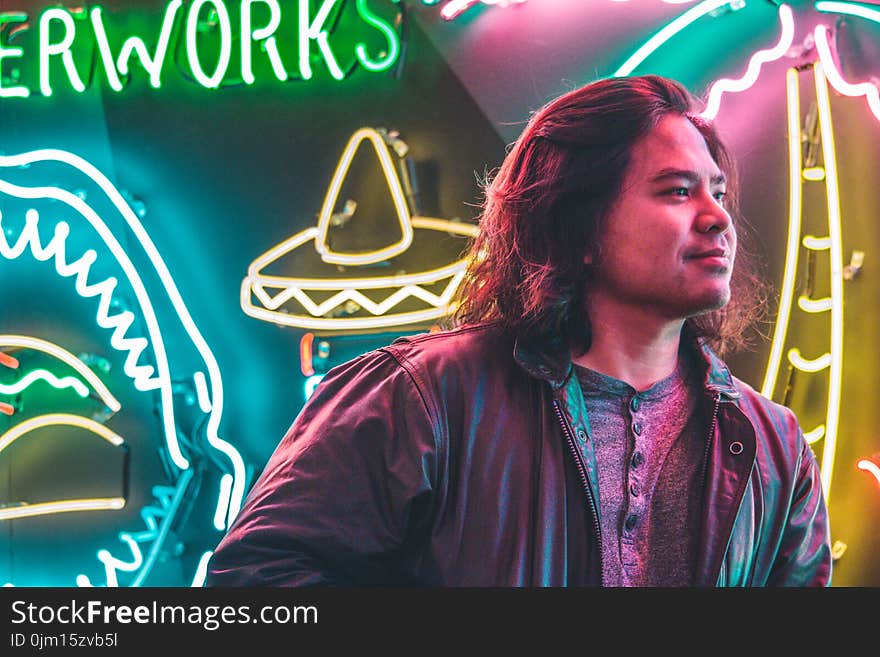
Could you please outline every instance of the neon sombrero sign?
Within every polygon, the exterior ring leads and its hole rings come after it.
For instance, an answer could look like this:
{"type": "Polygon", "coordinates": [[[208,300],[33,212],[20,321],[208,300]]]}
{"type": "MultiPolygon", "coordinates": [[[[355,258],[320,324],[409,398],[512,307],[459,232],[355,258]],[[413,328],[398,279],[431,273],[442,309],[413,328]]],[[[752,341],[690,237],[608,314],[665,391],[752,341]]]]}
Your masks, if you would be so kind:
{"type": "MultiPolygon", "coordinates": [[[[316,225],[298,232],[258,257],[251,263],[241,288],[241,306],[246,314],[266,321],[305,329],[335,331],[379,329],[436,321],[452,312],[452,299],[465,274],[466,258],[457,257],[464,245],[462,238],[476,236],[476,225],[431,217],[413,216],[408,206],[404,189],[386,141],[387,133],[375,128],[362,128],[353,134],[345,147],[329,186],[316,225]],[[390,240],[384,247],[362,252],[341,252],[332,248],[329,233],[342,186],[359,147],[372,148],[384,175],[396,216],[388,220],[390,240]],[[377,263],[394,263],[410,251],[417,255],[421,268],[417,271],[401,271],[388,275],[375,275],[377,263]],[[269,273],[273,267],[284,269],[284,274],[269,273]],[[444,241],[443,247],[438,255],[438,241],[444,241]],[[346,275],[340,276],[340,267],[345,269],[346,275]]],[[[358,229],[357,209],[352,214],[352,229],[358,229]]]]}

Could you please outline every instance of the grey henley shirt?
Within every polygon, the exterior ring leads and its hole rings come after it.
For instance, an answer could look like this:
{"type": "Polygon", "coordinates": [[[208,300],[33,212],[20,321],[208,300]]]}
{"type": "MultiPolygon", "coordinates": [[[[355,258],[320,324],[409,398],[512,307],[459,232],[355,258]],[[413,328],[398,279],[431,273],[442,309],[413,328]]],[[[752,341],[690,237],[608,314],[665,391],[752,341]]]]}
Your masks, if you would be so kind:
{"type": "Polygon", "coordinates": [[[577,365],[576,372],[584,394],[590,426],[590,434],[597,460],[601,538],[603,586],[689,586],[693,583],[700,526],[702,460],[708,438],[708,423],[700,409],[700,381],[690,358],[682,355],[677,370],[645,391],[638,392],[626,382],[577,365]]]}

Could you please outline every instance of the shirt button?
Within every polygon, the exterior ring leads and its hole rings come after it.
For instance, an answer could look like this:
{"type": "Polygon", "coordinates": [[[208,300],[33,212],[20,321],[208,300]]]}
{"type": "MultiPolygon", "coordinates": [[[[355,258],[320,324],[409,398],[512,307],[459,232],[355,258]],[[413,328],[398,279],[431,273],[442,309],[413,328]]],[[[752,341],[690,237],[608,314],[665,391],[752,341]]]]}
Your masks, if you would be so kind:
{"type": "Polygon", "coordinates": [[[640,493],[640,489],[638,485],[634,481],[630,486],[630,493],[631,493],[633,497],[638,497],[640,493]]]}
{"type": "Polygon", "coordinates": [[[637,516],[633,515],[629,515],[626,519],[624,524],[626,530],[631,531],[636,525],[638,521],[637,516]]]}
{"type": "Polygon", "coordinates": [[[578,438],[581,442],[585,442],[587,437],[585,431],[581,429],[580,428],[577,432],[577,436],[578,438]]]}
{"type": "Polygon", "coordinates": [[[639,409],[640,405],[640,401],[638,397],[637,396],[633,396],[630,403],[630,408],[632,412],[637,412],[639,409]]]}
{"type": "Polygon", "coordinates": [[[638,436],[641,435],[642,431],[642,427],[640,423],[636,422],[632,424],[632,430],[634,434],[638,436]]]}
{"type": "Polygon", "coordinates": [[[634,452],[631,460],[631,464],[632,468],[636,468],[640,466],[644,461],[644,457],[643,453],[637,451],[634,452]]]}

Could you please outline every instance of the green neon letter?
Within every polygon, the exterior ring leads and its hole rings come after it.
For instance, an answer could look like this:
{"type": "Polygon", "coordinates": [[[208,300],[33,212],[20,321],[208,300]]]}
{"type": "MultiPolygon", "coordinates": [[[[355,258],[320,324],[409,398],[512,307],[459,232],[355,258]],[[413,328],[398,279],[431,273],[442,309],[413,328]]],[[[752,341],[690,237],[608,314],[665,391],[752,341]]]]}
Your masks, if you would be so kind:
{"type": "Polygon", "coordinates": [[[264,48],[268,55],[274,72],[279,81],[287,81],[287,74],[280,57],[273,34],[278,28],[281,18],[281,11],[277,0],[243,0],[241,7],[241,60],[242,78],[248,84],[254,84],[254,78],[252,66],[251,41],[264,41],[264,48]],[[251,6],[258,2],[268,5],[270,12],[269,24],[261,29],[252,29],[251,6]]]}
{"type": "Polygon", "coordinates": [[[187,16],[186,28],[187,54],[192,74],[200,84],[208,88],[214,88],[218,87],[227,70],[231,55],[231,26],[229,16],[226,8],[221,0],[194,0],[187,16]],[[212,4],[216,11],[220,29],[221,49],[217,65],[214,72],[210,77],[205,74],[198,57],[196,36],[198,27],[198,19],[201,8],[208,3],[212,4]]]}
{"type": "Polygon", "coordinates": [[[377,61],[370,59],[363,43],[358,43],[356,47],[356,55],[361,64],[370,71],[378,72],[386,70],[394,64],[399,54],[399,39],[392,26],[370,11],[366,0],[358,0],[356,5],[358,13],[363,20],[383,33],[388,45],[384,58],[377,61]]]}
{"type": "MultiPolygon", "coordinates": [[[[7,97],[20,97],[25,98],[30,95],[30,90],[24,86],[14,86],[6,88],[2,87],[2,63],[4,58],[13,58],[22,57],[23,49],[18,47],[5,47],[0,39],[0,98],[7,97]]],[[[9,23],[22,23],[27,21],[27,14],[21,13],[8,13],[6,14],[0,14],[0,37],[2,37],[2,29],[4,24],[9,23]]]]}
{"type": "Polygon", "coordinates": [[[182,4],[182,0],[173,0],[166,7],[161,30],[153,56],[151,57],[144,42],[140,38],[133,36],[128,38],[123,44],[115,64],[113,60],[104,26],[100,7],[96,7],[91,10],[90,15],[100,54],[110,86],[116,91],[121,91],[122,85],[117,74],[128,75],[129,71],[129,60],[133,53],[137,54],[145,70],[149,73],[151,86],[158,89],[161,85],[161,73],[176,15],[182,4]]]}
{"type": "Polygon", "coordinates": [[[49,60],[50,56],[61,54],[63,63],[71,85],[77,92],[83,92],[85,87],[75,67],[70,49],[75,36],[75,27],[73,19],[68,12],[60,8],[53,8],[45,10],[40,18],[39,26],[40,60],[40,85],[41,93],[45,96],[52,96],[52,90],[49,80],[49,60]],[[64,26],[65,32],[63,40],[59,43],[49,43],[49,25],[52,20],[60,20],[64,26]]]}
{"type": "Polygon", "coordinates": [[[323,29],[323,25],[327,19],[331,11],[339,0],[324,0],[313,21],[309,23],[309,10],[310,0],[299,0],[299,68],[303,79],[311,79],[312,72],[309,60],[311,40],[315,40],[331,74],[336,80],[342,80],[344,75],[337,62],[329,45],[327,31],[323,29]]]}

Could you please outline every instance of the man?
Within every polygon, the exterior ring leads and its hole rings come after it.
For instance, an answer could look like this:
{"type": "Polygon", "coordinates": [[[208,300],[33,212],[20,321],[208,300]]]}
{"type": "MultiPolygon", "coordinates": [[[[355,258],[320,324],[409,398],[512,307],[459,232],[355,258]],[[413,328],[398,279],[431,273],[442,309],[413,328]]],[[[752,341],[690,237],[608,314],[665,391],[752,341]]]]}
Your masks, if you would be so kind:
{"type": "Polygon", "coordinates": [[[208,585],[678,586],[828,585],[832,576],[828,524],[816,461],[792,413],[733,377],[711,348],[736,345],[756,305],[754,279],[740,260],[733,277],[738,238],[728,208],[732,208],[733,163],[713,127],[695,116],[693,100],[679,84],[655,76],[599,81],[559,97],[534,115],[487,189],[485,206],[454,330],[407,338],[330,371],[280,444],[210,563],[208,585]]]}

